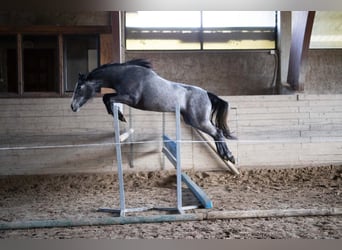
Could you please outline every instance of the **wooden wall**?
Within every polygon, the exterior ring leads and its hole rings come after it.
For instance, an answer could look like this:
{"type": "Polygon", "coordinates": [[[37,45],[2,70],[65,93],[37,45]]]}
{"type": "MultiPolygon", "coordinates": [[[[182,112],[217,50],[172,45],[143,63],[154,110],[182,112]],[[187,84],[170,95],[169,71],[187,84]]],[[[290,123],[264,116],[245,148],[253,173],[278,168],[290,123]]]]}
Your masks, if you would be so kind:
{"type": "MultiPolygon", "coordinates": [[[[26,98],[24,99],[0,99],[0,169],[0,175],[17,174],[42,174],[88,172],[107,172],[116,170],[115,149],[113,143],[113,122],[111,117],[106,114],[101,98],[95,98],[93,102],[88,104],[78,113],[73,113],[70,109],[70,98],[26,98]]],[[[229,124],[233,132],[239,137],[239,141],[228,141],[229,146],[236,157],[241,168],[273,167],[271,168],[316,165],[342,164],[342,95],[300,95],[278,96],[269,96],[227,96],[222,98],[230,101],[232,107],[229,117],[229,124]]],[[[159,170],[163,168],[163,156],[161,152],[162,114],[131,109],[125,106],[124,111],[128,121],[131,112],[132,126],[135,130],[133,140],[145,144],[123,145],[123,157],[125,171],[159,170]],[[133,169],[129,163],[129,156],[133,157],[133,169]]],[[[187,169],[206,170],[221,170],[226,168],[191,129],[182,123],[182,137],[185,141],[182,145],[182,166],[187,169]]],[[[175,137],[175,123],[173,114],[166,114],[166,134],[173,138],[175,137]]],[[[165,169],[173,169],[166,159],[165,169]]],[[[122,130],[128,129],[128,124],[121,123],[122,130]]]]}
{"type": "Polygon", "coordinates": [[[315,49],[309,50],[308,56],[306,76],[305,84],[304,89],[305,93],[310,94],[342,94],[342,54],[342,49],[315,49]]]}
{"type": "Polygon", "coordinates": [[[296,166],[334,164],[342,163],[342,95],[299,95],[279,96],[230,97],[233,106],[237,107],[236,111],[236,123],[239,140],[237,143],[239,160],[239,164],[246,167],[265,166],[269,167],[282,166],[296,166]]]}
{"type": "Polygon", "coordinates": [[[269,51],[219,51],[221,52],[209,51],[165,52],[126,52],[125,56],[127,60],[139,58],[145,58],[151,62],[154,70],[160,75],[168,80],[195,85],[206,89],[211,92],[224,96],[239,95],[259,95],[272,94],[276,89],[272,87],[276,62],[274,55],[271,55],[269,51]]]}

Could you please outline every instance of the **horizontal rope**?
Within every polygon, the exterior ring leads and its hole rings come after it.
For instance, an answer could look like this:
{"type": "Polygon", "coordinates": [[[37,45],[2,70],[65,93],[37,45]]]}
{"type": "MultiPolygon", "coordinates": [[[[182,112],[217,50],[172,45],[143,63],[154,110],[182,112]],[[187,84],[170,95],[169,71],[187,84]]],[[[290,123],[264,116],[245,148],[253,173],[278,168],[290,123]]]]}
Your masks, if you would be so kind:
{"type": "MultiPolygon", "coordinates": [[[[177,141],[175,140],[164,140],[166,141],[160,140],[150,140],[148,141],[143,141],[125,142],[115,143],[117,142],[102,143],[98,143],[78,144],[73,144],[55,145],[51,145],[31,146],[21,146],[15,147],[17,146],[11,147],[1,147],[0,150],[16,150],[35,149],[40,149],[61,148],[65,148],[82,147],[86,147],[107,146],[111,146],[119,144],[121,145],[142,144],[161,144],[165,142],[173,142],[177,143],[177,141]]],[[[207,143],[207,141],[199,141],[181,140],[180,143],[207,143]]]]}
{"type": "MultiPolygon", "coordinates": [[[[141,141],[123,142],[117,143],[113,142],[103,143],[97,143],[75,144],[53,145],[49,145],[27,146],[16,146],[0,147],[0,151],[11,150],[15,150],[38,149],[44,149],[63,148],[86,147],[112,146],[118,144],[122,145],[141,144],[161,144],[165,142],[173,142],[177,143],[177,140],[149,140],[147,141],[141,141]]],[[[264,143],[268,142],[277,143],[281,143],[290,142],[291,140],[234,140],[231,142],[244,143],[264,143]]],[[[197,143],[222,142],[226,142],[224,141],[216,141],[212,140],[208,141],[202,140],[180,140],[179,142],[184,144],[185,143],[197,143]]],[[[292,140],[294,141],[299,141],[297,140],[292,140]]]]}

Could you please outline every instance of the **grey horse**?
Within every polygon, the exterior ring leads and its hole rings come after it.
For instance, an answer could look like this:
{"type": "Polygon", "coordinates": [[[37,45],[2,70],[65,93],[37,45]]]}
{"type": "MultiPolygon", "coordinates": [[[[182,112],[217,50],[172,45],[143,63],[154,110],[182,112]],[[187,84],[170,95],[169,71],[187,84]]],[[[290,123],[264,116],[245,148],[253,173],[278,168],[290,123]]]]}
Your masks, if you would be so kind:
{"type": "MultiPolygon", "coordinates": [[[[74,112],[79,111],[82,106],[90,99],[100,92],[102,87],[114,89],[117,92],[103,95],[103,101],[109,114],[113,115],[111,104],[113,102],[126,104],[134,108],[151,111],[164,112],[175,112],[177,103],[180,107],[180,111],[185,123],[209,135],[214,139],[217,151],[221,158],[235,163],[234,157],[226,144],[225,139],[237,139],[230,132],[227,125],[228,107],[228,103],[220,98],[216,95],[196,86],[173,82],[163,78],[153,71],[149,62],[142,59],[136,59],[122,63],[115,63],[105,64],[95,69],[87,74],[79,74],[79,78],[74,91],[71,104],[71,108],[74,112]]],[[[125,121],[123,114],[119,112],[119,120],[125,121]]]]}

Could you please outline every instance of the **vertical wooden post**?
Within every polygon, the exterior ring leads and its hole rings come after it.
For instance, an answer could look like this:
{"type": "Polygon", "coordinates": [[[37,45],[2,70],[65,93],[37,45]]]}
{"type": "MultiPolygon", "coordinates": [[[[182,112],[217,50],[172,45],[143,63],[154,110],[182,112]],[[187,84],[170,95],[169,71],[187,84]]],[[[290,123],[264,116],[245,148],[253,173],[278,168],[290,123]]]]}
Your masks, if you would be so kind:
{"type": "Polygon", "coordinates": [[[291,11],[279,11],[277,16],[278,20],[278,24],[277,29],[278,34],[277,48],[280,54],[279,56],[280,58],[279,62],[280,61],[278,78],[278,83],[286,83],[287,81],[288,70],[291,40],[291,11]]]}
{"type": "Polygon", "coordinates": [[[122,62],[121,43],[122,36],[121,29],[121,12],[119,11],[113,11],[111,14],[111,24],[112,28],[113,46],[113,61],[116,62],[122,62]]]}
{"type": "MultiPolygon", "coordinates": [[[[101,34],[100,37],[100,63],[101,65],[106,63],[117,62],[117,63],[122,62],[122,58],[121,53],[122,55],[121,46],[121,12],[119,11],[111,11],[110,14],[111,21],[110,22],[112,33],[110,34],[101,34]]],[[[109,88],[102,88],[101,90],[101,94],[112,93],[114,93],[114,90],[109,88]]]]}
{"type": "Polygon", "coordinates": [[[59,71],[59,90],[60,96],[63,96],[65,91],[64,80],[64,51],[63,36],[64,35],[60,34],[58,36],[58,53],[59,71]]]}
{"type": "Polygon", "coordinates": [[[292,35],[290,52],[289,63],[287,82],[291,85],[294,90],[303,91],[304,89],[305,73],[305,69],[311,34],[315,13],[315,11],[293,11],[292,14],[292,35]]]}
{"type": "Polygon", "coordinates": [[[17,36],[17,58],[18,62],[17,66],[18,80],[18,92],[19,96],[22,96],[24,91],[23,71],[23,55],[22,40],[22,36],[23,35],[19,34],[17,36]]]}

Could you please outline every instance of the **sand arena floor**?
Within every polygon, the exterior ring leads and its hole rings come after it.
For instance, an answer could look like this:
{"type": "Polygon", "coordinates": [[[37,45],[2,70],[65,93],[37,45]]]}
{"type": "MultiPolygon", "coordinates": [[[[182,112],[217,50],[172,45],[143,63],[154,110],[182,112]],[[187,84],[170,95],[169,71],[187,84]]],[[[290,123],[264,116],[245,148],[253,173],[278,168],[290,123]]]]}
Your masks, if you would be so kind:
{"type": "MultiPolygon", "coordinates": [[[[342,166],[326,166],[289,169],[242,170],[240,176],[236,177],[227,172],[187,172],[191,177],[207,194],[212,199],[214,206],[213,211],[232,210],[307,208],[342,208],[342,166]]],[[[72,227],[62,228],[48,228],[17,230],[0,230],[0,239],[45,238],[117,238],[121,239],[140,238],[187,239],[197,238],[204,239],[219,239],[240,238],[244,239],[259,238],[269,239],[274,238],[280,239],[299,238],[342,238],[342,216],[313,216],[303,217],[213,220],[207,221],[171,222],[144,224],[72,227]]],[[[107,213],[100,213],[95,210],[100,207],[119,207],[118,183],[116,174],[75,174],[71,175],[19,176],[0,177],[0,222],[22,221],[52,219],[63,219],[78,220],[84,218],[105,218],[114,215],[107,213]]],[[[176,206],[176,184],[175,172],[159,171],[149,172],[124,173],[127,207],[156,206],[176,206]]],[[[183,201],[184,205],[198,203],[184,185],[183,201]]],[[[158,211],[150,211],[138,215],[149,215],[162,213],[158,211]]]]}

